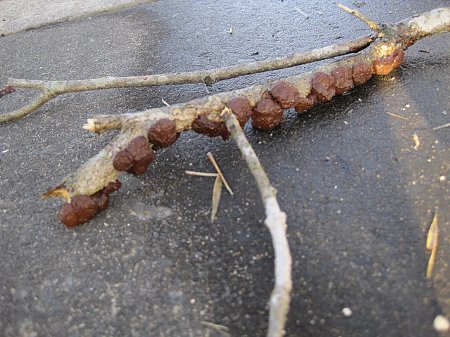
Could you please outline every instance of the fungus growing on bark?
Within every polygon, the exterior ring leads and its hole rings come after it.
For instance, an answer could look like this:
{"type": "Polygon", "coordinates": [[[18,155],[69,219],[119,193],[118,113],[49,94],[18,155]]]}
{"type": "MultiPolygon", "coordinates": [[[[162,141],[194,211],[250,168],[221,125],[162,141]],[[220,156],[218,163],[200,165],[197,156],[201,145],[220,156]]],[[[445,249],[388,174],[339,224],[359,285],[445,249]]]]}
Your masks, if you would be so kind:
{"type": "Polygon", "coordinates": [[[281,122],[283,118],[283,110],[281,106],[273,99],[265,98],[258,103],[254,110],[252,117],[252,123],[255,128],[263,130],[269,130],[273,129],[278,126],[281,122]]]}
{"type": "Polygon", "coordinates": [[[146,172],[150,163],[154,160],[155,156],[154,152],[151,147],[147,139],[143,136],[139,136],[130,141],[126,149],[118,152],[115,156],[113,160],[113,165],[116,170],[121,171],[126,171],[135,175],[140,175],[146,172]]]}
{"type": "Polygon", "coordinates": [[[74,227],[79,225],[79,222],[77,214],[72,205],[68,203],[67,203],[62,206],[62,207],[59,213],[58,214],[58,220],[64,224],[68,227],[74,227]]]}
{"type": "Polygon", "coordinates": [[[352,70],[353,81],[354,85],[361,85],[367,82],[372,76],[372,64],[371,64],[367,62],[360,62],[355,64],[354,63],[352,70]]]}
{"type": "Polygon", "coordinates": [[[242,96],[238,96],[231,99],[227,102],[227,106],[229,107],[236,117],[239,122],[241,127],[245,127],[244,126],[247,122],[251,116],[253,112],[252,106],[247,98],[242,96]]]}
{"type": "Polygon", "coordinates": [[[93,217],[98,211],[98,206],[92,197],[85,195],[77,195],[72,198],[71,204],[77,215],[79,224],[85,223],[93,217]]]}
{"type": "Polygon", "coordinates": [[[306,97],[301,97],[295,107],[296,112],[300,114],[310,109],[317,103],[317,99],[315,95],[313,94],[311,94],[306,97]]]}
{"type": "Polygon", "coordinates": [[[194,121],[191,126],[194,131],[200,134],[206,135],[210,137],[216,137],[221,136],[224,140],[228,139],[230,135],[228,131],[224,122],[217,122],[209,120],[206,115],[200,115],[194,121]]]}
{"type": "Polygon", "coordinates": [[[387,75],[393,70],[399,67],[400,66],[404,59],[404,55],[405,53],[403,49],[397,49],[391,54],[383,57],[373,62],[373,73],[379,75],[387,75]]]}
{"type": "Polygon", "coordinates": [[[321,72],[317,72],[313,75],[311,87],[311,92],[316,96],[318,100],[322,102],[326,102],[330,101],[336,92],[335,87],[335,81],[333,77],[325,73],[321,72]]]}
{"type": "Polygon", "coordinates": [[[150,153],[149,151],[143,158],[138,161],[136,161],[134,165],[126,171],[134,175],[140,175],[144,174],[147,170],[149,166],[153,161],[155,159],[155,155],[154,151],[150,149],[150,153]]]}
{"type": "Polygon", "coordinates": [[[113,163],[114,168],[119,171],[126,171],[133,166],[134,162],[134,160],[131,154],[126,150],[121,150],[114,156],[113,163]]]}
{"type": "Polygon", "coordinates": [[[150,142],[155,150],[166,147],[168,147],[173,144],[177,140],[178,136],[176,129],[176,124],[173,120],[167,119],[161,119],[149,128],[148,133],[148,142],[150,142]]]}
{"type": "Polygon", "coordinates": [[[341,66],[334,69],[331,74],[335,81],[335,90],[336,94],[341,94],[350,90],[353,88],[353,83],[352,68],[350,67],[345,66],[341,66]]]}
{"type": "Polygon", "coordinates": [[[280,104],[283,109],[293,108],[298,102],[300,98],[300,92],[295,86],[290,83],[286,81],[278,81],[271,88],[270,92],[274,99],[280,104]]]}

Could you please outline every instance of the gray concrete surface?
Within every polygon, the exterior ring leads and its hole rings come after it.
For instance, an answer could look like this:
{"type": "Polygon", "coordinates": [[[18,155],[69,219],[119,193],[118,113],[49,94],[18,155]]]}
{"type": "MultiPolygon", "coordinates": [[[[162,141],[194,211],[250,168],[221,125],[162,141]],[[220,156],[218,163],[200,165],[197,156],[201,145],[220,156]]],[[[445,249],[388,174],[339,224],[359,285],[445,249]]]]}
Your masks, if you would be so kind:
{"type": "MultiPolygon", "coordinates": [[[[121,113],[161,105],[161,96],[168,102],[181,102],[207,94],[202,84],[83,93],[62,96],[23,120],[0,126],[0,335],[9,336],[206,336],[205,321],[228,326],[232,336],[263,336],[267,325],[267,302],[273,283],[273,257],[270,239],[263,225],[262,206],[254,184],[234,144],[186,132],[174,146],[160,153],[154,167],[140,178],[123,177],[124,188],[112,198],[111,207],[89,223],[70,231],[56,221],[59,200],[43,201],[40,195],[108,143],[114,134],[91,135],[80,128],[89,116],[102,113],[121,113]],[[224,193],[215,225],[208,222],[212,180],[185,176],[184,169],[212,170],[205,153],[213,152],[235,191],[234,198],[224,193]]],[[[287,336],[438,336],[431,326],[436,314],[450,315],[449,130],[432,128],[449,122],[450,42],[448,35],[429,38],[409,49],[404,65],[393,74],[371,80],[367,85],[299,117],[290,112],[280,128],[267,134],[247,127],[246,132],[278,191],[281,203],[288,216],[288,233],[294,261],[294,290],[287,328],[287,336]],[[433,280],[423,278],[428,257],[424,249],[426,231],[436,207],[440,217],[441,241],[433,280]],[[417,133],[422,145],[415,151],[411,135],[417,133]],[[354,314],[347,318],[340,311],[347,306],[354,314]],[[408,119],[393,118],[385,112],[393,112],[408,119]]],[[[135,8],[20,33],[0,38],[0,83],[13,76],[40,79],[74,79],[110,75],[131,75],[210,68],[281,55],[365,35],[367,28],[334,8],[334,2],[298,1],[187,1],[165,0],[135,8]],[[310,15],[307,20],[296,7],[310,15]]],[[[390,22],[449,3],[445,1],[395,1],[352,3],[377,21],[390,22]]],[[[270,80],[309,69],[309,66],[221,82],[208,90],[216,92],[270,80]]],[[[32,94],[22,91],[1,100],[0,113],[23,104],[32,94]]],[[[221,336],[212,330],[209,336],[221,336]]]]}
{"type": "Polygon", "coordinates": [[[85,17],[101,13],[113,11],[155,1],[153,0],[99,0],[94,1],[72,0],[67,0],[63,1],[57,0],[49,0],[45,1],[39,0],[0,0],[0,34],[6,35],[59,22],[66,21],[76,18],[85,17]]]}

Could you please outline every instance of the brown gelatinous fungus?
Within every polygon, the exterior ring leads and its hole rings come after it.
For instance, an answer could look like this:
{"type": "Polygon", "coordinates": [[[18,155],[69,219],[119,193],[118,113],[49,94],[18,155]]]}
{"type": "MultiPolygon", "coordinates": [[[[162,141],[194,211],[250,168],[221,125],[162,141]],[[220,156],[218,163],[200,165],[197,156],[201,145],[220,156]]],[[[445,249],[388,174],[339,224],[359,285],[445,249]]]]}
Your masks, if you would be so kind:
{"type": "Polygon", "coordinates": [[[146,158],[149,154],[149,153],[153,152],[149,143],[146,137],[142,136],[139,136],[130,141],[126,149],[132,156],[134,160],[135,164],[136,163],[146,158]]]}
{"type": "Polygon", "coordinates": [[[113,162],[113,166],[116,170],[121,171],[125,171],[132,167],[134,163],[134,160],[132,155],[126,150],[120,150],[114,157],[113,162]]]}
{"type": "Polygon", "coordinates": [[[227,106],[229,107],[236,117],[239,122],[240,126],[243,127],[247,122],[251,116],[253,112],[252,106],[247,98],[242,96],[238,96],[231,99],[227,102],[227,106]]]}
{"type": "Polygon", "coordinates": [[[306,97],[301,97],[295,107],[296,112],[300,114],[310,109],[317,103],[317,99],[314,94],[311,94],[306,97]]]}
{"type": "Polygon", "coordinates": [[[0,89],[0,98],[8,94],[10,94],[16,91],[15,90],[12,86],[6,85],[8,86],[6,86],[2,89],[0,89]]]}
{"type": "Polygon", "coordinates": [[[367,62],[360,62],[353,65],[352,73],[354,86],[355,85],[361,85],[367,82],[372,76],[372,64],[367,62]]]}
{"type": "Polygon", "coordinates": [[[387,75],[393,70],[399,67],[400,66],[404,59],[404,55],[405,53],[403,49],[397,49],[391,54],[383,57],[373,62],[373,73],[379,75],[387,75]]]}
{"type": "Polygon", "coordinates": [[[168,147],[173,144],[177,140],[178,136],[176,128],[176,124],[173,120],[167,119],[161,119],[149,128],[148,133],[148,142],[150,142],[155,150],[158,149],[168,147]]]}
{"type": "Polygon", "coordinates": [[[216,137],[221,136],[225,140],[229,138],[230,134],[226,127],[225,122],[218,122],[209,120],[206,115],[200,115],[194,121],[191,126],[193,131],[197,132],[197,133],[206,135],[210,137],[216,137]]]}
{"type": "Polygon", "coordinates": [[[134,175],[140,175],[144,174],[147,170],[149,166],[153,161],[155,159],[155,155],[154,151],[150,149],[150,152],[144,157],[140,160],[138,161],[129,169],[126,171],[134,175]]]}
{"type": "Polygon", "coordinates": [[[300,98],[300,93],[298,89],[292,84],[286,81],[278,81],[271,88],[270,92],[274,99],[280,104],[283,109],[293,108],[298,102],[300,98]]]}
{"type": "Polygon", "coordinates": [[[335,81],[335,90],[336,94],[341,94],[346,92],[352,89],[354,85],[353,84],[352,68],[350,67],[345,66],[341,66],[334,69],[331,74],[335,81]]]}
{"type": "Polygon", "coordinates": [[[85,195],[77,195],[72,198],[71,204],[76,213],[78,217],[78,224],[82,224],[93,218],[96,213],[98,212],[99,208],[97,204],[93,198],[89,196],[85,195]]]}
{"type": "Polygon", "coordinates": [[[79,225],[78,215],[72,205],[68,203],[67,203],[62,206],[62,207],[59,213],[58,214],[58,220],[68,227],[74,227],[78,225],[79,225]]]}
{"type": "Polygon", "coordinates": [[[105,210],[108,206],[109,202],[109,195],[102,190],[96,193],[92,196],[93,199],[96,203],[98,207],[98,210],[101,211],[105,210]]]}
{"type": "Polygon", "coordinates": [[[120,189],[122,185],[122,183],[118,180],[113,181],[115,182],[110,182],[103,190],[103,192],[109,194],[114,192],[120,189]]]}
{"type": "Polygon", "coordinates": [[[283,118],[283,109],[275,100],[266,98],[260,101],[255,108],[252,117],[252,123],[255,128],[263,130],[269,130],[273,129],[278,126],[281,122],[283,118]]]}
{"type": "Polygon", "coordinates": [[[322,102],[326,102],[330,101],[336,92],[335,87],[335,81],[333,77],[325,73],[321,72],[317,72],[313,74],[311,92],[316,96],[318,100],[322,102]]]}

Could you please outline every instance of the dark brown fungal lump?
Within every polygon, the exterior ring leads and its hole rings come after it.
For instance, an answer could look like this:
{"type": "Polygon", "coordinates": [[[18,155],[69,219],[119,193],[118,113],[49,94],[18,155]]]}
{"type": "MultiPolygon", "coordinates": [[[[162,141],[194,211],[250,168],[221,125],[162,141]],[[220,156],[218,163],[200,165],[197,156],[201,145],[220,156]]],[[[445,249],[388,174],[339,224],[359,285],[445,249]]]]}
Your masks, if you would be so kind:
{"type": "Polygon", "coordinates": [[[178,137],[176,129],[176,124],[173,120],[165,119],[161,119],[149,128],[148,133],[148,142],[154,145],[153,148],[157,149],[171,146],[176,141],[178,137]]]}
{"type": "Polygon", "coordinates": [[[62,206],[62,207],[59,213],[58,214],[58,218],[60,222],[61,222],[68,227],[74,227],[78,225],[79,225],[78,215],[72,205],[68,203],[67,203],[62,206]]]}
{"type": "Polygon", "coordinates": [[[367,82],[372,76],[372,64],[367,62],[360,62],[353,65],[352,73],[354,85],[361,85],[367,82]]]}
{"type": "Polygon", "coordinates": [[[245,127],[244,126],[252,115],[253,111],[252,107],[249,101],[246,97],[241,96],[230,99],[227,103],[228,108],[229,107],[236,117],[236,118],[239,122],[241,127],[245,127]]]}
{"type": "Polygon", "coordinates": [[[399,67],[403,61],[405,53],[403,49],[397,49],[391,54],[383,57],[373,62],[373,73],[379,75],[387,75],[393,70],[399,67]]]}
{"type": "Polygon", "coordinates": [[[300,93],[298,89],[292,84],[286,81],[278,81],[271,88],[270,92],[274,99],[280,104],[283,109],[293,108],[298,102],[300,98],[300,93]]]}
{"type": "Polygon", "coordinates": [[[99,211],[105,210],[108,206],[109,202],[109,197],[108,193],[105,193],[104,190],[102,190],[92,195],[93,200],[96,202],[99,211]]]}
{"type": "Polygon", "coordinates": [[[78,223],[81,224],[86,222],[92,218],[98,211],[98,205],[92,197],[85,195],[77,195],[72,198],[71,204],[76,213],[78,217],[78,223]]]}
{"type": "Polygon", "coordinates": [[[142,159],[147,158],[149,154],[153,152],[148,141],[146,137],[143,136],[139,136],[130,141],[126,149],[132,156],[133,158],[135,163],[136,163],[142,160],[142,159]]]}
{"type": "Polygon", "coordinates": [[[206,135],[210,137],[216,137],[221,136],[225,140],[229,138],[230,134],[224,122],[218,122],[209,120],[206,115],[200,115],[194,121],[191,126],[193,131],[197,132],[197,133],[206,135]]]}
{"type": "Polygon", "coordinates": [[[335,94],[336,93],[335,88],[335,81],[333,77],[325,73],[321,72],[316,72],[313,76],[312,81],[312,85],[311,92],[316,96],[318,100],[322,102],[326,102],[330,101],[335,94]]]}
{"type": "Polygon", "coordinates": [[[334,69],[331,74],[335,81],[335,90],[336,94],[341,94],[346,92],[352,89],[353,87],[353,83],[352,68],[350,67],[345,66],[341,66],[334,69]]]}
{"type": "Polygon", "coordinates": [[[118,180],[113,181],[115,182],[110,182],[103,190],[103,192],[109,194],[114,192],[120,189],[122,185],[122,183],[118,180]]]}
{"type": "Polygon", "coordinates": [[[119,171],[125,171],[132,167],[133,163],[134,165],[134,160],[132,155],[126,150],[121,150],[123,151],[120,151],[114,156],[113,163],[114,168],[119,171]]]}
{"type": "Polygon", "coordinates": [[[269,130],[273,129],[278,126],[281,122],[283,118],[283,109],[275,100],[266,98],[260,101],[254,109],[254,112],[252,116],[252,123],[255,128],[263,130],[269,130]]]}
{"type": "Polygon", "coordinates": [[[301,97],[295,107],[296,112],[298,113],[302,113],[312,108],[317,102],[317,100],[314,94],[311,94],[306,97],[301,97]]]}
{"type": "Polygon", "coordinates": [[[147,170],[149,166],[153,161],[155,159],[155,155],[154,151],[151,150],[145,157],[138,161],[129,169],[126,171],[134,175],[140,175],[144,174],[147,170]]]}

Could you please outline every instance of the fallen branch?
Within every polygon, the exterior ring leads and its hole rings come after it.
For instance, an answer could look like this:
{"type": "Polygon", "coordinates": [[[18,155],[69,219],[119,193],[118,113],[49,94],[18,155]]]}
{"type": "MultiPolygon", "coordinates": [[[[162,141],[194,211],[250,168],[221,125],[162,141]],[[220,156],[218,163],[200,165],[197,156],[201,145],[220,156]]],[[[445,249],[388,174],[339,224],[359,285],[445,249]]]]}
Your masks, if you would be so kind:
{"type": "Polygon", "coordinates": [[[286,235],[286,215],[280,208],[276,198],[276,190],[270,183],[269,179],[262,166],[257,156],[242,130],[237,119],[229,109],[225,108],[221,116],[224,120],[233,140],[234,140],[246,162],[256,182],[263,201],[266,215],[265,225],[269,229],[272,239],[275,258],[275,285],[270,298],[269,307],[269,325],[267,335],[269,337],[274,337],[283,336],[287,313],[289,309],[290,295],[292,287],[291,270],[292,260],[286,235]]]}
{"type": "Polygon", "coordinates": [[[326,47],[298,53],[288,56],[210,70],[195,72],[161,74],[124,77],[108,77],[92,79],[67,81],[50,81],[19,79],[12,78],[8,80],[8,87],[15,88],[37,89],[44,91],[39,97],[27,105],[11,113],[0,115],[0,123],[20,119],[30,114],[49,101],[61,94],[103,89],[154,86],[195,83],[204,83],[210,85],[219,81],[245,75],[286,68],[309,63],[351,53],[355,53],[365,48],[372,42],[373,38],[369,36],[345,43],[332,45],[326,47]]]}

